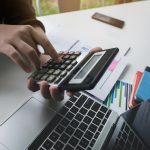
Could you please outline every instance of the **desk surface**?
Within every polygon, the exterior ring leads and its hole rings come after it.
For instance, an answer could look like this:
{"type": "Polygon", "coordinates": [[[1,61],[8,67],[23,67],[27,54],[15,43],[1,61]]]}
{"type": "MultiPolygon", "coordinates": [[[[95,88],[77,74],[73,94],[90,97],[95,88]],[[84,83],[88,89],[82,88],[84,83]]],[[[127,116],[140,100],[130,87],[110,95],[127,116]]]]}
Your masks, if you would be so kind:
{"type": "MultiPolygon", "coordinates": [[[[135,2],[123,4],[104,7],[99,8],[80,11],[66,13],[54,15],[47,16],[39,18],[44,24],[48,33],[51,30],[58,30],[61,36],[63,33],[65,38],[70,38],[64,35],[70,35],[75,38],[88,40],[90,45],[91,43],[95,43],[95,46],[100,46],[103,48],[107,47],[106,44],[111,45],[112,47],[116,46],[120,47],[124,46],[131,47],[131,51],[127,55],[128,62],[128,66],[126,70],[121,79],[131,83],[133,82],[134,75],[137,70],[144,70],[145,66],[149,65],[150,67],[150,62],[149,58],[150,54],[150,29],[149,31],[150,23],[150,1],[141,1],[139,2],[135,2]],[[96,12],[100,12],[109,16],[115,17],[125,21],[125,25],[123,29],[120,29],[95,20],[91,19],[92,14],[96,12]]],[[[50,40],[53,35],[49,35],[50,40]]]]}
{"type": "MultiPolygon", "coordinates": [[[[129,66],[122,77],[122,79],[132,83],[134,75],[137,70],[143,70],[147,64],[150,66],[150,62],[149,58],[150,54],[150,29],[149,31],[150,23],[150,1],[144,1],[140,2],[135,2],[126,4],[110,6],[87,10],[60,14],[41,17],[39,18],[44,24],[46,28],[47,33],[53,30],[58,31],[60,35],[71,35],[72,37],[80,39],[84,39],[90,41],[89,44],[94,43],[95,46],[100,46],[105,47],[107,44],[112,46],[117,46],[121,47],[122,45],[126,45],[131,47],[131,51],[128,55],[128,62],[129,66]],[[125,21],[125,27],[122,29],[116,28],[101,22],[91,19],[91,17],[94,12],[100,12],[105,14],[125,21]],[[112,42],[110,45],[110,40],[112,42]]],[[[14,70],[10,69],[6,70],[4,66],[4,61],[0,67],[4,71],[0,75],[1,79],[0,81],[1,85],[0,92],[0,122],[4,120],[10,116],[16,109],[24,103],[31,94],[26,88],[26,79],[27,75],[17,67],[13,66],[14,70]],[[13,76],[14,82],[10,82],[13,76]],[[7,75],[4,74],[7,73],[7,75]]],[[[9,60],[5,60],[8,64],[11,69],[12,67],[9,60]]],[[[51,39],[52,34],[48,37],[51,39]]],[[[69,38],[68,36],[65,38],[69,38]]]]}

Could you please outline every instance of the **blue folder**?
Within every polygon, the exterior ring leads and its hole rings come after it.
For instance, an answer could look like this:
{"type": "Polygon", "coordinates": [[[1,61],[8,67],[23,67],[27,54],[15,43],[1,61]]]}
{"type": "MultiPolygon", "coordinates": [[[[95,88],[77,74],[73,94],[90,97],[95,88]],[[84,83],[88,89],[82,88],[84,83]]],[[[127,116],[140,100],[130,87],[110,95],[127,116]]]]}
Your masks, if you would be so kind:
{"type": "Polygon", "coordinates": [[[143,75],[140,82],[135,94],[135,100],[138,101],[144,101],[150,99],[150,67],[146,67],[144,71],[143,75]]]}

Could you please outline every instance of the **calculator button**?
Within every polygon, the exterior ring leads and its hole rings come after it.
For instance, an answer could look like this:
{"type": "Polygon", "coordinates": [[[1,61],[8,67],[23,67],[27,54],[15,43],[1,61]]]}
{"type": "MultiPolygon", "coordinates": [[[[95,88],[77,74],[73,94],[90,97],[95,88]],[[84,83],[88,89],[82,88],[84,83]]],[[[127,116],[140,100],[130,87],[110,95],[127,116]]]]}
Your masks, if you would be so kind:
{"type": "Polygon", "coordinates": [[[59,77],[55,80],[55,84],[58,84],[62,79],[63,78],[59,77]]]}
{"type": "Polygon", "coordinates": [[[75,54],[79,56],[81,53],[81,51],[75,51],[75,54]]]}
{"type": "Polygon", "coordinates": [[[69,51],[63,51],[63,54],[68,54],[69,51]]]}
{"type": "Polygon", "coordinates": [[[78,57],[75,55],[71,55],[69,59],[72,60],[74,60],[78,57]]]}
{"type": "Polygon", "coordinates": [[[43,72],[43,74],[47,72],[49,70],[46,68],[42,68],[44,69],[40,69],[39,72],[40,73],[42,74],[43,72]]]}
{"type": "Polygon", "coordinates": [[[50,69],[52,69],[54,65],[53,64],[49,64],[48,67],[50,69]]]}
{"type": "Polygon", "coordinates": [[[74,51],[69,51],[68,54],[72,54],[71,55],[75,53],[74,51]]]}
{"type": "Polygon", "coordinates": [[[54,71],[53,74],[57,76],[61,73],[61,70],[58,69],[54,71]]]}
{"type": "Polygon", "coordinates": [[[62,58],[65,59],[69,59],[70,57],[70,55],[66,55],[62,58]]]}
{"type": "Polygon", "coordinates": [[[50,75],[51,74],[56,70],[53,69],[51,69],[46,73],[50,75]]]}
{"type": "Polygon", "coordinates": [[[48,78],[48,74],[47,74],[43,76],[42,75],[41,80],[46,80],[48,78]]]}
{"type": "Polygon", "coordinates": [[[60,65],[61,64],[56,64],[52,67],[55,69],[58,69],[60,65]]]}
{"type": "Polygon", "coordinates": [[[69,71],[73,68],[72,64],[71,66],[70,64],[66,69],[69,71]]]}
{"type": "Polygon", "coordinates": [[[34,78],[38,75],[38,71],[35,71],[32,75],[31,73],[31,77],[34,78]]]}
{"type": "Polygon", "coordinates": [[[67,66],[68,65],[64,64],[60,66],[59,65],[59,69],[64,70],[67,66]]]}
{"type": "Polygon", "coordinates": [[[65,69],[61,74],[60,76],[63,77],[67,75],[67,71],[65,69]]]}
{"type": "Polygon", "coordinates": [[[77,61],[75,60],[73,61],[72,62],[71,64],[73,65],[73,66],[77,64],[77,61]]]}
{"type": "Polygon", "coordinates": [[[70,60],[66,60],[65,63],[66,64],[68,65],[71,64],[72,61],[70,60]]]}
{"type": "Polygon", "coordinates": [[[42,74],[38,74],[35,78],[36,80],[40,80],[40,79],[42,76],[42,74]]]}
{"type": "Polygon", "coordinates": [[[52,82],[57,78],[53,75],[52,75],[48,77],[47,80],[48,82],[52,82]]]}

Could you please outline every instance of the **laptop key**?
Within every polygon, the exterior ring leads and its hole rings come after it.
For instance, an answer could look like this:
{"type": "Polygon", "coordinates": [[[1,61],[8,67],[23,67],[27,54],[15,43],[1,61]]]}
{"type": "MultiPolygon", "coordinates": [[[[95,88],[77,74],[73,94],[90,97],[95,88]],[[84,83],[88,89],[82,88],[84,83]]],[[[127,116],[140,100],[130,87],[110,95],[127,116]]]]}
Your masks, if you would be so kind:
{"type": "Polygon", "coordinates": [[[86,116],[83,121],[87,124],[90,124],[92,120],[90,117],[86,116]]]}
{"type": "Polygon", "coordinates": [[[73,103],[69,101],[68,100],[65,104],[66,107],[71,108],[71,107],[73,104],[73,103]]]}
{"type": "Polygon", "coordinates": [[[53,146],[53,142],[51,142],[51,141],[47,139],[44,143],[43,146],[46,150],[48,150],[53,146]]]}
{"type": "Polygon", "coordinates": [[[93,139],[92,140],[90,144],[91,147],[93,147],[96,141],[97,140],[93,139]]]}
{"type": "Polygon", "coordinates": [[[76,150],[83,150],[85,149],[79,146],[77,146],[76,150]]]}
{"type": "Polygon", "coordinates": [[[86,99],[86,96],[82,95],[79,99],[75,104],[75,106],[77,106],[79,108],[82,106],[86,99]]]}
{"type": "Polygon", "coordinates": [[[92,118],[95,116],[95,112],[91,110],[90,110],[87,115],[92,118]]]}
{"type": "Polygon", "coordinates": [[[74,150],[73,146],[72,148],[69,144],[67,144],[64,149],[65,150],[74,150]]]}
{"type": "Polygon", "coordinates": [[[77,129],[74,134],[74,136],[75,136],[80,139],[84,133],[80,130],[78,129],[77,129]]]}
{"type": "Polygon", "coordinates": [[[77,113],[79,109],[77,107],[73,106],[70,111],[74,113],[75,115],[77,113]]]}
{"type": "Polygon", "coordinates": [[[73,137],[69,140],[69,144],[73,146],[74,147],[76,147],[79,141],[77,138],[73,137]]]}
{"type": "Polygon", "coordinates": [[[91,140],[93,136],[93,133],[89,131],[86,131],[85,135],[83,136],[85,137],[89,140],[91,140]]]}
{"type": "Polygon", "coordinates": [[[107,108],[104,106],[103,105],[100,109],[102,112],[106,113],[108,109],[109,108],[107,108]]]}
{"type": "Polygon", "coordinates": [[[68,108],[64,106],[64,108],[63,106],[59,112],[59,114],[61,114],[63,116],[67,113],[69,109],[68,108]]]}
{"type": "Polygon", "coordinates": [[[93,124],[92,124],[89,126],[89,130],[93,132],[94,134],[97,129],[97,126],[96,126],[93,124]]]}
{"type": "Polygon", "coordinates": [[[61,142],[59,141],[58,140],[54,146],[54,149],[57,150],[61,150],[64,146],[65,145],[61,142]]]}
{"type": "Polygon", "coordinates": [[[100,125],[98,129],[99,132],[101,132],[104,126],[102,125],[100,125]]]}
{"type": "Polygon", "coordinates": [[[100,126],[101,120],[96,117],[95,117],[93,121],[94,124],[98,126],[99,124],[100,126]]]}
{"type": "Polygon", "coordinates": [[[67,127],[70,121],[67,119],[65,118],[59,123],[65,127],[67,127]]]}
{"type": "Polygon", "coordinates": [[[68,135],[72,135],[75,129],[70,126],[69,125],[65,131],[68,135]]]}
{"type": "Polygon", "coordinates": [[[70,99],[70,101],[74,102],[78,99],[76,97],[72,96],[70,99]]]}
{"type": "Polygon", "coordinates": [[[93,102],[93,100],[89,98],[84,105],[84,107],[88,109],[92,106],[93,102]]]}
{"type": "Polygon", "coordinates": [[[57,133],[61,134],[64,130],[66,128],[62,127],[64,126],[58,125],[55,130],[57,133]]]}
{"type": "Polygon", "coordinates": [[[66,118],[70,120],[72,120],[74,116],[74,114],[70,112],[69,111],[66,115],[66,118]]]}
{"type": "Polygon", "coordinates": [[[73,121],[72,119],[72,122],[70,124],[72,127],[77,128],[77,127],[79,124],[79,122],[74,119],[73,121]]]}
{"type": "Polygon", "coordinates": [[[59,134],[58,134],[55,132],[53,132],[49,137],[49,139],[53,141],[53,142],[57,141],[58,137],[59,139],[59,134]]]}
{"type": "Polygon", "coordinates": [[[84,115],[87,113],[87,109],[83,108],[81,108],[79,112],[84,115]]]}
{"type": "Polygon", "coordinates": [[[76,92],[73,94],[77,97],[79,97],[81,94],[82,93],[76,92]]]}
{"type": "Polygon", "coordinates": [[[105,114],[99,111],[96,116],[101,119],[103,119],[104,115],[105,114]]]}
{"type": "Polygon", "coordinates": [[[43,140],[45,140],[50,134],[54,129],[55,128],[58,123],[59,125],[60,120],[61,121],[62,118],[63,117],[58,114],[56,114],[56,115],[49,123],[41,133],[33,142],[29,147],[28,150],[38,149],[43,142],[43,140]]]}
{"type": "Polygon", "coordinates": [[[76,120],[81,121],[83,118],[83,114],[82,116],[79,112],[75,117],[76,120]]]}
{"type": "Polygon", "coordinates": [[[92,107],[91,109],[96,112],[97,112],[101,105],[99,103],[95,102],[92,107]]]}
{"type": "Polygon", "coordinates": [[[64,143],[66,143],[69,139],[70,137],[65,133],[63,133],[60,138],[60,140],[64,143]]]}
{"type": "Polygon", "coordinates": [[[81,146],[84,148],[88,148],[87,147],[89,143],[89,141],[87,139],[83,138],[82,138],[79,144],[81,146]]]}
{"type": "Polygon", "coordinates": [[[83,132],[86,131],[86,130],[88,126],[87,124],[86,126],[86,124],[82,122],[79,126],[79,130],[80,128],[83,132]]]}

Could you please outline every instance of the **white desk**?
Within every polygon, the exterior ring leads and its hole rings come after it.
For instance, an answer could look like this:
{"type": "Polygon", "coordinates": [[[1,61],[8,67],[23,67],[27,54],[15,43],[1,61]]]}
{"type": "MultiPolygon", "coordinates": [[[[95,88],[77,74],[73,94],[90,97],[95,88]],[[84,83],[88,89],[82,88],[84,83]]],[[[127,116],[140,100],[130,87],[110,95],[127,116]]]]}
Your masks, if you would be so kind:
{"type": "MultiPolygon", "coordinates": [[[[124,45],[131,46],[131,50],[128,56],[129,67],[126,71],[125,76],[122,76],[122,79],[127,81],[132,82],[134,75],[137,70],[143,70],[147,64],[150,66],[150,62],[149,58],[150,54],[150,29],[149,31],[150,23],[150,1],[145,1],[141,2],[137,2],[126,4],[105,7],[94,9],[74,12],[54,15],[47,16],[38,18],[44,23],[46,28],[47,32],[54,30],[58,30],[59,34],[70,35],[75,38],[81,39],[85,39],[90,41],[89,46],[92,42],[97,46],[107,47],[107,40],[109,45],[114,46],[120,46],[124,45]],[[121,19],[127,23],[123,29],[119,29],[111,26],[91,19],[91,15],[97,11],[103,13],[107,15],[121,19]],[[114,41],[110,44],[109,42],[114,41]]],[[[1,79],[0,82],[1,86],[0,91],[0,121],[4,120],[18,108],[23,103],[24,103],[31,94],[26,88],[26,79],[27,75],[21,71],[18,67],[13,66],[14,70],[10,70],[12,63],[10,66],[10,61],[6,60],[6,62],[1,63],[0,67],[2,71],[0,74],[1,79]],[[4,69],[5,63],[8,63],[9,69],[4,69]],[[6,71],[7,75],[3,72],[6,71]]]]}
{"type": "Polygon", "coordinates": [[[47,16],[39,18],[44,24],[46,28],[47,32],[54,30],[58,30],[60,35],[64,34],[64,36],[69,34],[73,37],[80,39],[84,39],[90,41],[88,44],[95,43],[95,46],[101,46],[105,48],[108,40],[108,45],[121,47],[124,45],[131,46],[131,51],[127,54],[128,60],[128,65],[126,72],[122,78],[122,79],[131,83],[133,82],[134,75],[137,70],[143,70],[148,64],[150,67],[150,29],[149,31],[150,23],[150,1],[139,1],[141,2],[125,3],[127,4],[116,5],[105,7],[74,12],[54,15],[47,16]],[[123,29],[121,29],[99,22],[95,20],[91,19],[91,17],[94,12],[100,12],[107,15],[121,19],[125,21],[125,25],[123,29]],[[112,42],[110,45],[110,40],[112,42]]]}

